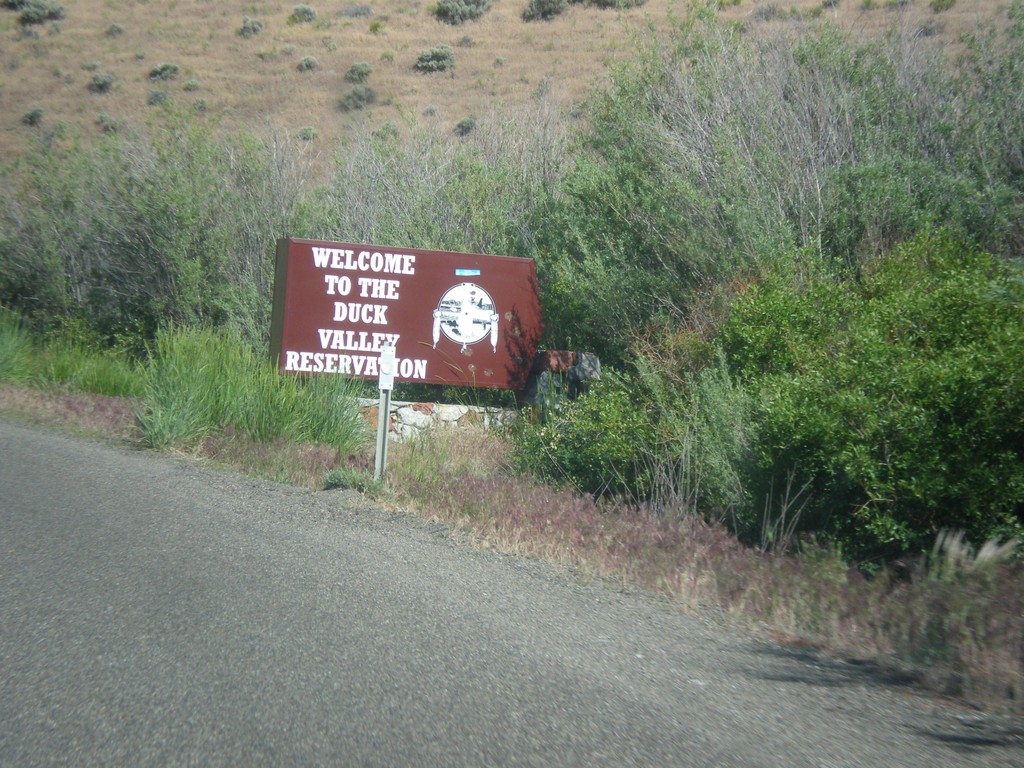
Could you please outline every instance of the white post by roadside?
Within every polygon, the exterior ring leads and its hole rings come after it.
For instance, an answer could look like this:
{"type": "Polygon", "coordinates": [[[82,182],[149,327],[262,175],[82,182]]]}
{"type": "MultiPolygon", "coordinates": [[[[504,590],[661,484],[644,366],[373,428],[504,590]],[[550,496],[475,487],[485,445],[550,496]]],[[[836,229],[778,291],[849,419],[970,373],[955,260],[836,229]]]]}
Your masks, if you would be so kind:
{"type": "Polygon", "coordinates": [[[388,437],[390,417],[390,400],[394,382],[396,359],[395,345],[387,341],[381,348],[379,363],[379,400],[377,434],[375,461],[374,480],[381,480],[386,467],[388,437]]]}

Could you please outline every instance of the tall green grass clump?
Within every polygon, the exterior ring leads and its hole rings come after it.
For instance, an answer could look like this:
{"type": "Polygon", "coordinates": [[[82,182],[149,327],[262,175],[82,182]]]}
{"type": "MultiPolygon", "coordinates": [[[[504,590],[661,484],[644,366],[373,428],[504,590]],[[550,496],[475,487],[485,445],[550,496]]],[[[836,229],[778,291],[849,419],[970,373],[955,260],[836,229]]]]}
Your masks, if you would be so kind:
{"type": "Polygon", "coordinates": [[[154,447],[192,447],[217,430],[232,429],[260,442],[283,438],[301,442],[321,442],[345,452],[357,449],[364,439],[364,426],[353,397],[353,384],[342,376],[306,380],[281,376],[271,363],[256,355],[237,333],[192,329],[171,329],[160,332],[150,355],[144,403],[138,415],[146,443],[154,447]]]}
{"type": "Polygon", "coordinates": [[[124,350],[105,348],[94,342],[90,345],[87,328],[80,334],[75,333],[75,325],[71,322],[61,331],[35,340],[17,315],[0,307],[0,381],[12,381],[40,387],[66,387],[83,392],[114,397],[137,397],[142,392],[142,380],[139,367],[124,350]]]}
{"type": "Polygon", "coordinates": [[[18,382],[24,380],[28,375],[32,349],[31,340],[27,331],[23,326],[18,316],[0,306],[0,382],[7,381],[18,382]]]}
{"type": "Polygon", "coordinates": [[[126,351],[87,345],[69,335],[50,339],[36,351],[34,356],[32,381],[40,385],[68,387],[83,392],[113,397],[137,398],[144,393],[145,377],[141,366],[126,351]]]}

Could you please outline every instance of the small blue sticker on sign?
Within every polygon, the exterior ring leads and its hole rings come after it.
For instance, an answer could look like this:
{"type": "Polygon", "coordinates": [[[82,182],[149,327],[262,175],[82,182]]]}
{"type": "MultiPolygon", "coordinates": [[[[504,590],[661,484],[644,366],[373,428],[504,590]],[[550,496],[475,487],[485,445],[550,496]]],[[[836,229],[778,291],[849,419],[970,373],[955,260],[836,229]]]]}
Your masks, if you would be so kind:
{"type": "Polygon", "coordinates": [[[455,272],[456,276],[479,276],[482,272],[478,269],[456,269],[455,272]]]}

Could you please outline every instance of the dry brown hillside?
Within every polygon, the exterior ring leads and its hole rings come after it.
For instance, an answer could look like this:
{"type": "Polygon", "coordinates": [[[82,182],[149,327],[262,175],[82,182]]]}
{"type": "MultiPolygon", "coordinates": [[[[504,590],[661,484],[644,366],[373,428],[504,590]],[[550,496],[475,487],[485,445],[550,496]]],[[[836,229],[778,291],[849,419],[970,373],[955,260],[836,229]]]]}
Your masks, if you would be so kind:
{"type": "MultiPolygon", "coordinates": [[[[160,121],[168,108],[228,131],[273,127],[293,135],[315,136],[325,149],[350,132],[426,117],[442,131],[449,132],[462,120],[492,106],[521,104],[544,87],[573,102],[636,46],[637,35],[649,28],[667,30],[669,14],[684,12],[688,0],[653,0],[626,12],[576,4],[552,21],[524,22],[521,15],[529,0],[497,0],[482,19],[454,27],[437,21],[430,4],[417,0],[367,0],[360,2],[313,0],[314,22],[291,22],[296,3],[253,0],[63,0],[63,18],[36,25],[21,26],[18,10],[0,9],[0,160],[17,157],[34,133],[87,139],[119,121],[160,121]],[[377,97],[368,108],[344,111],[341,99],[354,88],[345,75],[359,61],[373,68],[366,83],[377,97]],[[453,47],[456,64],[452,72],[421,74],[413,69],[421,51],[443,43],[453,47]],[[262,31],[247,37],[240,34],[245,17],[260,22],[262,31]],[[155,74],[167,63],[179,68],[175,77],[162,80],[155,74]],[[312,69],[299,71],[306,56],[316,60],[312,69]]],[[[719,12],[725,17],[744,21],[751,32],[769,25],[798,25],[828,18],[859,34],[874,35],[896,24],[949,45],[980,20],[992,19],[1006,7],[1000,0],[957,0],[948,10],[934,10],[935,0],[801,0],[775,3],[762,0],[729,1],[719,12]]]]}

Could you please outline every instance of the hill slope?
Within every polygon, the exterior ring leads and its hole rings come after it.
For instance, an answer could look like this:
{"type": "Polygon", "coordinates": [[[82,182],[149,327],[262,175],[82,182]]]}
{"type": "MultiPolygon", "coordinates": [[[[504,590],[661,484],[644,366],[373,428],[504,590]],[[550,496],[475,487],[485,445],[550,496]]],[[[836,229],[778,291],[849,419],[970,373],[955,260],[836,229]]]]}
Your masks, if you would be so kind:
{"type": "MultiPolygon", "coordinates": [[[[622,11],[574,4],[552,21],[524,22],[525,0],[497,0],[482,18],[455,27],[438,21],[432,6],[418,0],[374,0],[364,5],[347,2],[318,3],[314,21],[296,23],[294,3],[226,0],[175,0],[166,4],[140,0],[83,0],[65,5],[62,18],[23,27],[18,10],[0,9],[0,159],[9,160],[21,154],[33,134],[84,139],[120,122],[159,121],[169,109],[230,131],[271,128],[321,141],[326,149],[351,132],[415,120],[432,121],[440,132],[451,132],[461,121],[496,106],[516,107],[549,88],[569,103],[578,100],[636,47],[637,35],[668,29],[670,16],[685,13],[689,1],[651,0],[641,7],[622,11]],[[364,108],[343,109],[343,98],[356,87],[345,78],[352,65],[363,61],[373,69],[365,83],[376,98],[364,108]],[[442,43],[452,47],[455,69],[426,75],[413,69],[420,53],[442,43]],[[261,30],[247,37],[240,33],[246,18],[259,22],[261,30]]],[[[757,0],[742,0],[719,11],[754,32],[767,25],[799,25],[829,19],[859,34],[874,35],[897,24],[947,45],[982,19],[992,18],[1003,5],[996,0],[961,1],[938,13],[924,0],[795,0],[786,6],[757,0]]]]}

